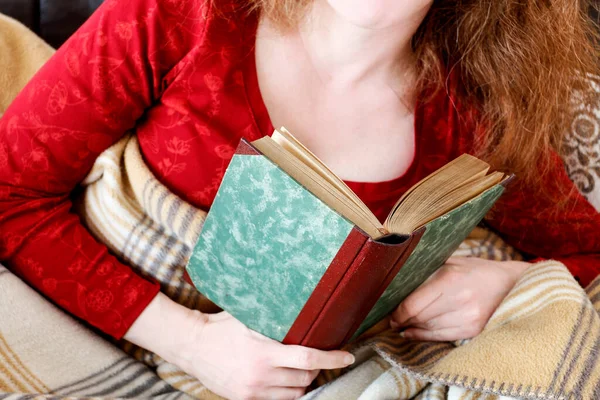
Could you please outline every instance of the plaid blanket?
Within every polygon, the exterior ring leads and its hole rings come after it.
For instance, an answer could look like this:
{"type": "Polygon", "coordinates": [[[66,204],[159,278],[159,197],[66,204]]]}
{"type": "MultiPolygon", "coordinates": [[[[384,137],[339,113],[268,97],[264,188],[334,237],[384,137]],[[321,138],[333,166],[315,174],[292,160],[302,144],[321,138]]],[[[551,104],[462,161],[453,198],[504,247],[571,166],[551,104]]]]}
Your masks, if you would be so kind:
{"type": "MultiPolygon", "coordinates": [[[[546,399],[600,399],[600,365],[597,361],[600,344],[600,279],[583,291],[560,262],[549,261],[534,265],[521,279],[492,317],[482,334],[472,340],[453,343],[409,342],[387,328],[386,321],[348,348],[357,356],[357,362],[351,369],[322,372],[307,399],[480,399],[513,398],[546,399]]],[[[211,399],[218,398],[195,379],[150,353],[124,342],[115,344],[62,312],[4,268],[0,266],[0,399],[101,398],[211,399]]],[[[157,279],[166,294],[186,306],[210,312],[216,308],[182,279],[183,268],[203,224],[205,213],[178,198],[156,179],[144,163],[135,136],[126,135],[98,158],[91,172],[82,184],[84,188],[77,210],[91,231],[114,252],[139,272],[157,279]]],[[[43,61],[41,53],[21,51],[11,61],[12,47],[44,48],[35,36],[11,20],[0,17],[0,75],[33,72],[43,61]]],[[[492,233],[477,228],[455,254],[502,260],[520,256],[492,233]]],[[[586,123],[585,134],[577,136],[577,151],[598,155],[584,146],[600,146],[588,138],[599,135],[586,123]]],[[[587,170],[597,188],[597,159],[591,158],[590,164],[576,166],[571,171],[587,170]]],[[[0,81],[8,85],[4,92],[14,96],[27,79],[5,79],[0,81]]],[[[597,192],[582,190],[593,204],[597,192]]],[[[598,115],[597,110],[581,109],[587,115],[598,115]]]]}
{"type": "MultiPolygon", "coordinates": [[[[538,399],[591,399],[600,396],[600,374],[597,349],[600,344],[600,280],[595,281],[585,293],[561,264],[551,261],[535,265],[522,278],[496,312],[482,334],[470,341],[451,343],[409,342],[390,330],[384,330],[348,347],[357,357],[356,366],[346,371],[328,371],[319,377],[320,387],[306,395],[306,399],[494,399],[508,397],[538,399]]],[[[104,398],[209,399],[218,398],[193,378],[157,358],[133,353],[133,357],[63,313],[5,269],[0,268],[0,399],[63,398],[104,398]],[[138,361],[146,359],[151,366],[138,361]]],[[[485,255],[497,260],[517,254],[492,233],[477,229],[458,251],[457,255],[485,255]]]]}

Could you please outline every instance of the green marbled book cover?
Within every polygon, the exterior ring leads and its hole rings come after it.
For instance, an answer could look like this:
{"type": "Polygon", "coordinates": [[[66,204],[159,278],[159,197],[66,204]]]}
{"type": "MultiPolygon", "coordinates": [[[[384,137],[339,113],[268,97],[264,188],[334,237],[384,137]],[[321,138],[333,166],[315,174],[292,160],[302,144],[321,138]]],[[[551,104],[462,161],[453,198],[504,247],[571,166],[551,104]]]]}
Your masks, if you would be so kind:
{"type": "MultiPolygon", "coordinates": [[[[282,341],[354,226],[324,203],[263,155],[235,154],[226,172],[187,266],[187,271],[196,288],[215,303],[252,329],[276,340],[282,341]]],[[[390,312],[406,297],[439,268],[484,216],[505,189],[502,185],[497,185],[458,208],[428,223],[424,235],[398,274],[384,292],[356,333],[355,337],[373,325],[390,312]]]]}
{"type": "Polygon", "coordinates": [[[276,340],[282,341],[328,267],[353,228],[353,224],[335,212],[264,156],[235,154],[226,172],[187,266],[187,271],[196,288],[211,300],[250,328],[276,340]]]}
{"type": "Polygon", "coordinates": [[[498,184],[457,208],[425,225],[426,229],[421,239],[397,275],[384,292],[353,337],[359,335],[394,310],[396,306],[440,267],[451,255],[481,220],[505,190],[503,185],[498,184]]]}

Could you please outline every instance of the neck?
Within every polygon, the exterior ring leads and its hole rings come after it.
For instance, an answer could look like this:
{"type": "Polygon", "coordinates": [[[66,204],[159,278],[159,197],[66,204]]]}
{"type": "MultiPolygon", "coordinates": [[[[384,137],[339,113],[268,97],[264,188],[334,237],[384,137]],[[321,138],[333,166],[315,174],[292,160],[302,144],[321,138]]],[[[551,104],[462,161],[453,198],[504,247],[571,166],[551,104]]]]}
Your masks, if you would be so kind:
{"type": "Polygon", "coordinates": [[[426,10],[396,23],[393,25],[380,28],[366,28],[354,24],[337,14],[325,0],[315,0],[311,9],[299,26],[299,34],[312,64],[323,82],[346,85],[376,78],[382,78],[387,81],[401,79],[414,74],[414,60],[411,45],[412,38],[426,14],[426,10]]]}

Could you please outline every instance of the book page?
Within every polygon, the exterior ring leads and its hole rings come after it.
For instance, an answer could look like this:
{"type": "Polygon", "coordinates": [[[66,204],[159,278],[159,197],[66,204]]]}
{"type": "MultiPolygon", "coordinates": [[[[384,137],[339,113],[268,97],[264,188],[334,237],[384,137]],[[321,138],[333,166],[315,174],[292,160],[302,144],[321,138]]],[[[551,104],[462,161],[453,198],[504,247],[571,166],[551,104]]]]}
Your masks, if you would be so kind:
{"type": "Polygon", "coordinates": [[[285,129],[281,128],[273,133],[273,137],[265,137],[251,143],[262,153],[315,195],[374,239],[389,233],[408,234],[430,221],[448,212],[500,182],[504,175],[500,173],[488,174],[490,166],[482,160],[468,154],[464,154],[437,170],[414,185],[397,201],[384,224],[381,224],[375,216],[353,191],[332,171],[307,148],[285,129]]]}
{"type": "Polygon", "coordinates": [[[409,233],[430,221],[448,212],[500,182],[504,175],[498,172],[487,175],[490,165],[468,154],[464,154],[433,173],[415,185],[397,202],[384,225],[390,232],[409,233]]]}

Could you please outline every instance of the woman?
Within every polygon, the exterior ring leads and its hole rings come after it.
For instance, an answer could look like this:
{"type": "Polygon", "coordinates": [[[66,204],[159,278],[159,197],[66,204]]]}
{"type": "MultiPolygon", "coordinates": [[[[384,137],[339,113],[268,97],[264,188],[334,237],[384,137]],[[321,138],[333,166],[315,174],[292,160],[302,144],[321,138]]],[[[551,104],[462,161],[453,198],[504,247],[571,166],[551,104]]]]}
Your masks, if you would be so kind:
{"type": "MultiPolygon", "coordinates": [[[[340,175],[381,219],[399,197],[409,186],[463,152],[479,154],[498,168],[516,173],[520,179],[486,221],[516,248],[537,257],[551,257],[564,262],[584,285],[600,272],[600,216],[573,188],[556,154],[568,122],[567,102],[583,73],[593,72],[596,56],[581,6],[572,0],[515,2],[507,0],[434,1],[260,0],[238,4],[230,0],[109,0],[51,59],[13,103],[0,122],[0,258],[20,276],[65,309],[116,338],[123,337],[180,366],[218,394],[232,398],[297,398],[320,369],[345,367],[354,357],[343,351],[326,352],[276,343],[249,330],[226,313],[210,315],[190,311],[170,300],[153,285],[107,253],[107,248],[91,235],[70,210],[69,195],[86,174],[100,153],[130,130],[136,132],[146,164],[169,189],[198,208],[209,209],[232,152],[241,137],[253,139],[272,133],[273,126],[284,125],[340,175]]],[[[405,328],[404,335],[417,339],[450,340],[475,336],[530,263],[452,259],[393,313],[393,325],[405,328]]]]}

